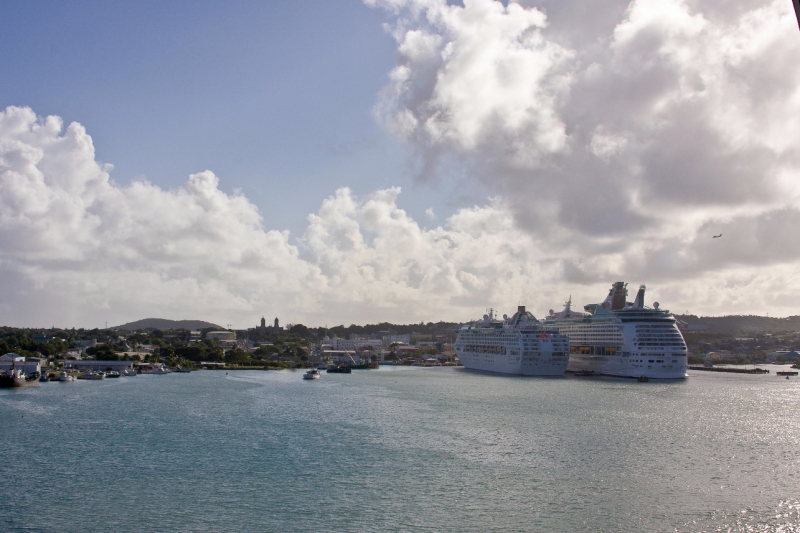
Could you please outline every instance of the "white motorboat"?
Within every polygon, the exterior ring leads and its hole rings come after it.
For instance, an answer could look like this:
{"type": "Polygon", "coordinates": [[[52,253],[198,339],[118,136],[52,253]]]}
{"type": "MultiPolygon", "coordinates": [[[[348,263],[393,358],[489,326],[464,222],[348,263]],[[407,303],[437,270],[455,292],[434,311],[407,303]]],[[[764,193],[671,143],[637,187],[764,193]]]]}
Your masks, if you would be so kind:
{"type": "Polygon", "coordinates": [[[303,375],[303,379],[311,380],[314,379],[319,379],[321,378],[321,374],[318,369],[315,368],[308,371],[303,375]]]}
{"type": "Polygon", "coordinates": [[[137,374],[136,370],[132,368],[126,368],[121,372],[121,376],[130,377],[136,376],[137,374]]]}
{"type": "Polygon", "coordinates": [[[58,381],[63,382],[71,382],[75,381],[76,377],[72,375],[65,371],[61,371],[58,375],[58,381]]]}
{"type": "Polygon", "coordinates": [[[170,370],[162,363],[153,363],[149,364],[143,364],[139,366],[139,374],[147,374],[162,375],[169,374],[170,370]]]}
{"type": "Polygon", "coordinates": [[[106,374],[102,372],[97,372],[90,370],[79,376],[78,375],[77,379],[82,380],[102,380],[106,378],[106,374]]]}

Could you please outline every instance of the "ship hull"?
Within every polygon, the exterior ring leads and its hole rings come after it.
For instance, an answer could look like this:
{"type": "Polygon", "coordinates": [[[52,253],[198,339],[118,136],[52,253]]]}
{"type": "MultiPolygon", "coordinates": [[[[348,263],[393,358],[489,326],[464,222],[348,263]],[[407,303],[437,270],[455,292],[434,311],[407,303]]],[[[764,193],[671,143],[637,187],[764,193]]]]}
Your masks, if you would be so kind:
{"type": "Polygon", "coordinates": [[[592,372],[596,374],[615,377],[634,378],[646,377],[650,379],[685,379],[689,376],[686,371],[686,356],[667,357],[659,359],[651,359],[647,358],[640,360],[643,362],[633,362],[631,357],[614,356],[581,355],[573,353],[570,358],[567,370],[571,372],[592,372]]]}
{"type": "Polygon", "coordinates": [[[499,374],[529,376],[550,377],[559,377],[563,375],[567,369],[567,361],[509,361],[507,357],[503,356],[504,361],[497,360],[502,357],[495,355],[491,358],[489,354],[475,354],[467,355],[461,354],[459,358],[465,369],[499,374]]]}
{"type": "Polygon", "coordinates": [[[38,376],[34,379],[26,379],[24,376],[20,377],[0,376],[0,388],[15,388],[31,386],[39,386],[38,376]]]}

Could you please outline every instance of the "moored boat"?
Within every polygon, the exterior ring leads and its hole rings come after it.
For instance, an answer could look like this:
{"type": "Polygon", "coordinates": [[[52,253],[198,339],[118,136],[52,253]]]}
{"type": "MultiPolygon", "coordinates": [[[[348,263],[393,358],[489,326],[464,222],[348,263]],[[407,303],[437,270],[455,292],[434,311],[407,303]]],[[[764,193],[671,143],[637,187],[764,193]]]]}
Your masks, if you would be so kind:
{"type": "Polygon", "coordinates": [[[0,388],[13,388],[31,386],[39,384],[39,373],[35,372],[26,374],[22,370],[11,367],[13,368],[0,374],[0,388]]]}
{"type": "Polygon", "coordinates": [[[336,365],[334,366],[329,366],[326,371],[328,373],[344,373],[348,374],[352,373],[350,366],[342,365],[336,365]]]}
{"type": "Polygon", "coordinates": [[[90,370],[77,377],[78,380],[102,380],[106,378],[105,373],[101,372],[97,372],[90,370]]]}
{"type": "MultiPolygon", "coordinates": [[[[569,353],[569,339],[553,328],[547,327],[526,310],[525,306],[519,306],[517,312],[511,317],[504,315],[502,320],[495,317],[492,309],[481,320],[461,327],[454,347],[458,358],[466,369],[505,374],[532,376],[562,376],[567,368],[569,353]]],[[[415,363],[411,366],[423,366],[425,363],[415,363]]]]}
{"type": "Polygon", "coordinates": [[[58,373],[57,381],[62,382],[71,382],[75,381],[76,377],[72,375],[65,371],[62,371],[58,373]]]}
{"type": "Polygon", "coordinates": [[[544,321],[548,329],[555,329],[570,339],[569,371],[592,371],[601,375],[632,378],[646,377],[652,379],[683,379],[687,378],[687,346],[672,314],[655,302],[652,307],[644,306],[645,286],[641,285],[633,302],[627,302],[627,283],[616,281],[602,303],[584,305],[584,312],[573,310],[571,297],[561,312],[551,311],[544,321]]]}

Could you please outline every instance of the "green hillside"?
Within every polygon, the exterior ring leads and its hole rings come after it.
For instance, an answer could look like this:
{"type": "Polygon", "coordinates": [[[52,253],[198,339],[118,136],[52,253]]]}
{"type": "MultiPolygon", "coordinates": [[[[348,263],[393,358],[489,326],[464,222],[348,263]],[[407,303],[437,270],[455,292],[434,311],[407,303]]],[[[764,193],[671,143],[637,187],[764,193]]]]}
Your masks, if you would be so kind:
{"type": "Polygon", "coordinates": [[[709,326],[705,333],[747,336],[768,333],[783,333],[800,332],[800,316],[794,316],[783,318],[764,317],[751,315],[737,315],[717,317],[700,317],[693,315],[676,315],[677,318],[691,325],[705,325],[709,326]]]}

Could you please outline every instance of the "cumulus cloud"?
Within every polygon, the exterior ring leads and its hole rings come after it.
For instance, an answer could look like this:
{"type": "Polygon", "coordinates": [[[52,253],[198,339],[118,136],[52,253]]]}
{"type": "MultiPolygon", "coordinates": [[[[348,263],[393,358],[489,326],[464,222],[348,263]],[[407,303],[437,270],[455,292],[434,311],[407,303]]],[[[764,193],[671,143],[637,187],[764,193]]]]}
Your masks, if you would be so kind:
{"type": "MultiPolygon", "coordinates": [[[[222,192],[218,177],[208,170],[191,175],[181,187],[165,189],[143,180],[119,185],[110,178],[111,167],[96,161],[92,139],[78,122],[65,126],[57,116],[40,118],[29,108],[10,107],[0,113],[0,318],[7,325],[103,326],[150,316],[203,319],[243,327],[254,323],[264,314],[313,325],[391,321],[465,320],[479,316],[488,305],[507,311],[523,303],[540,315],[572,295],[577,303],[600,300],[621,271],[633,276],[632,283],[661,279],[649,297],[700,312],[749,311],[792,312],[800,292],[800,279],[796,277],[799,247],[780,246],[780,240],[796,239],[797,211],[789,208],[699,222],[694,234],[615,247],[599,239],[585,239],[584,246],[554,247],[552,238],[532,233],[519,223],[513,203],[499,195],[484,204],[461,209],[434,228],[426,228],[398,206],[400,188],[387,188],[358,198],[346,187],[333,192],[309,218],[305,233],[294,238],[285,231],[265,228],[257,208],[243,195],[222,192]],[[770,257],[773,265],[768,272],[753,270],[761,255],[770,257]],[[707,246],[711,231],[726,233],[712,253],[707,246]],[[714,262],[716,271],[698,275],[696,265],[714,262]],[[728,233],[746,235],[745,241],[726,241],[728,233]]],[[[614,139],[616,134],[602,131],[598,134],[614,139]]]]}
{"type": "Polygon", "coordinates": [[[219,180],[210,170],[191,175],[183,186],[168,191],[144,180],[121,186],[110,179],[110,167],[96,162],[92,139],[78,122],[65,127],[59,117],[38,118],[30,108],[9,107],[0,114],[0,268],[4,298],[0,304],[0,316],[5,324],[101,325],[107,320],[112,324],[146,316],[193,317],[241,325],[253,324],[264,312],[312,324],[352,321],[462,319],[480,314],[487,303],[500,298],[514,303],[532,289],[531,279],[553,275],[558,265],[537,263],[537,243],[515,227],[506,205],[499,201],[457,212],[442,226],[426,230],[396,205],[400,190],[392,187],[359,199],[344,187],[323,202],[318,212],[310,215],[306,232],[293,241],[287,232],[265,229],[257,209],[245,196],[225,194],[219,187],[219,180]]]}
{"type": "Polygon", "coordinates": [[[731,310],[791,314],[800,295],[799,247],[779,244],[795,239],[800,216],[792,207],[687,224],[695,233],[615,247],[595,237],[560,248],[519,224],[512,203],[499,196],[482,205],[462,208],[432,230],[423,227],[398,206],[399,188],[384,189],[360,198],[345,187],[333,192],[309,218],[306,231],[293,239],[288,232],[265,228],[257,208],[246,197],[220,191],[219,178],[209,171],[192,174],[183,186],[168,190],[142,180],[121,186],[110,179],[111,166],[96,162],[92,139],[79,123],[64,126],[59,117],[38,118],[30,108],[10,107],[0,113],[0,317],[8,325],[102,326],[150,316],[203,319],[245,327],[266,314],[314,325],[392,321],[464,320],[480,315],[488,305],[507,311],[524,303],[540,315],[572,295],[577,303],[604,298],[608,284],[624,273],[634,283],[656,279],[651,298],[706,314],[731,310]],[[754,256],[770,257],[769,270],[753,270],[754,256]],[[724,232],[724,237],[709,247],[711,232],[724,232]],[[711,264],[714,269],[698,274],[698,266],[711,264]]]}
{"type": "MultiPolygon", "coordinates": [[[[594,7],[582,2],[464,0],[463,5],[450,5],[444,0],[365,0],[366,4],[384,9],[391,15],[387,29],[397,41],[397,63],[374,108],[377,120],[416,148],[422,159],[421,179],[436,179],[437,161],[463,162],[463,171],[504,198],[517,226],[536,239],[543,250],[562,259],[564,277],[577,283],[595,283],[600,278],[639,276],[667,285],[677,279],[696,288],[700,279],[756,279],[760,268],[795,264],[800,237],[790,229],[800,214],[800,78],[796,63],[797,27],[790,3],[779,0],[750,0],[734,5],[707,0],[610,0],[594,7]],[[710,243],[710,233],[724,231],[724,239],[710,243]]],[[[724,313],[723,305],[707,307],[724,313]]]]}

